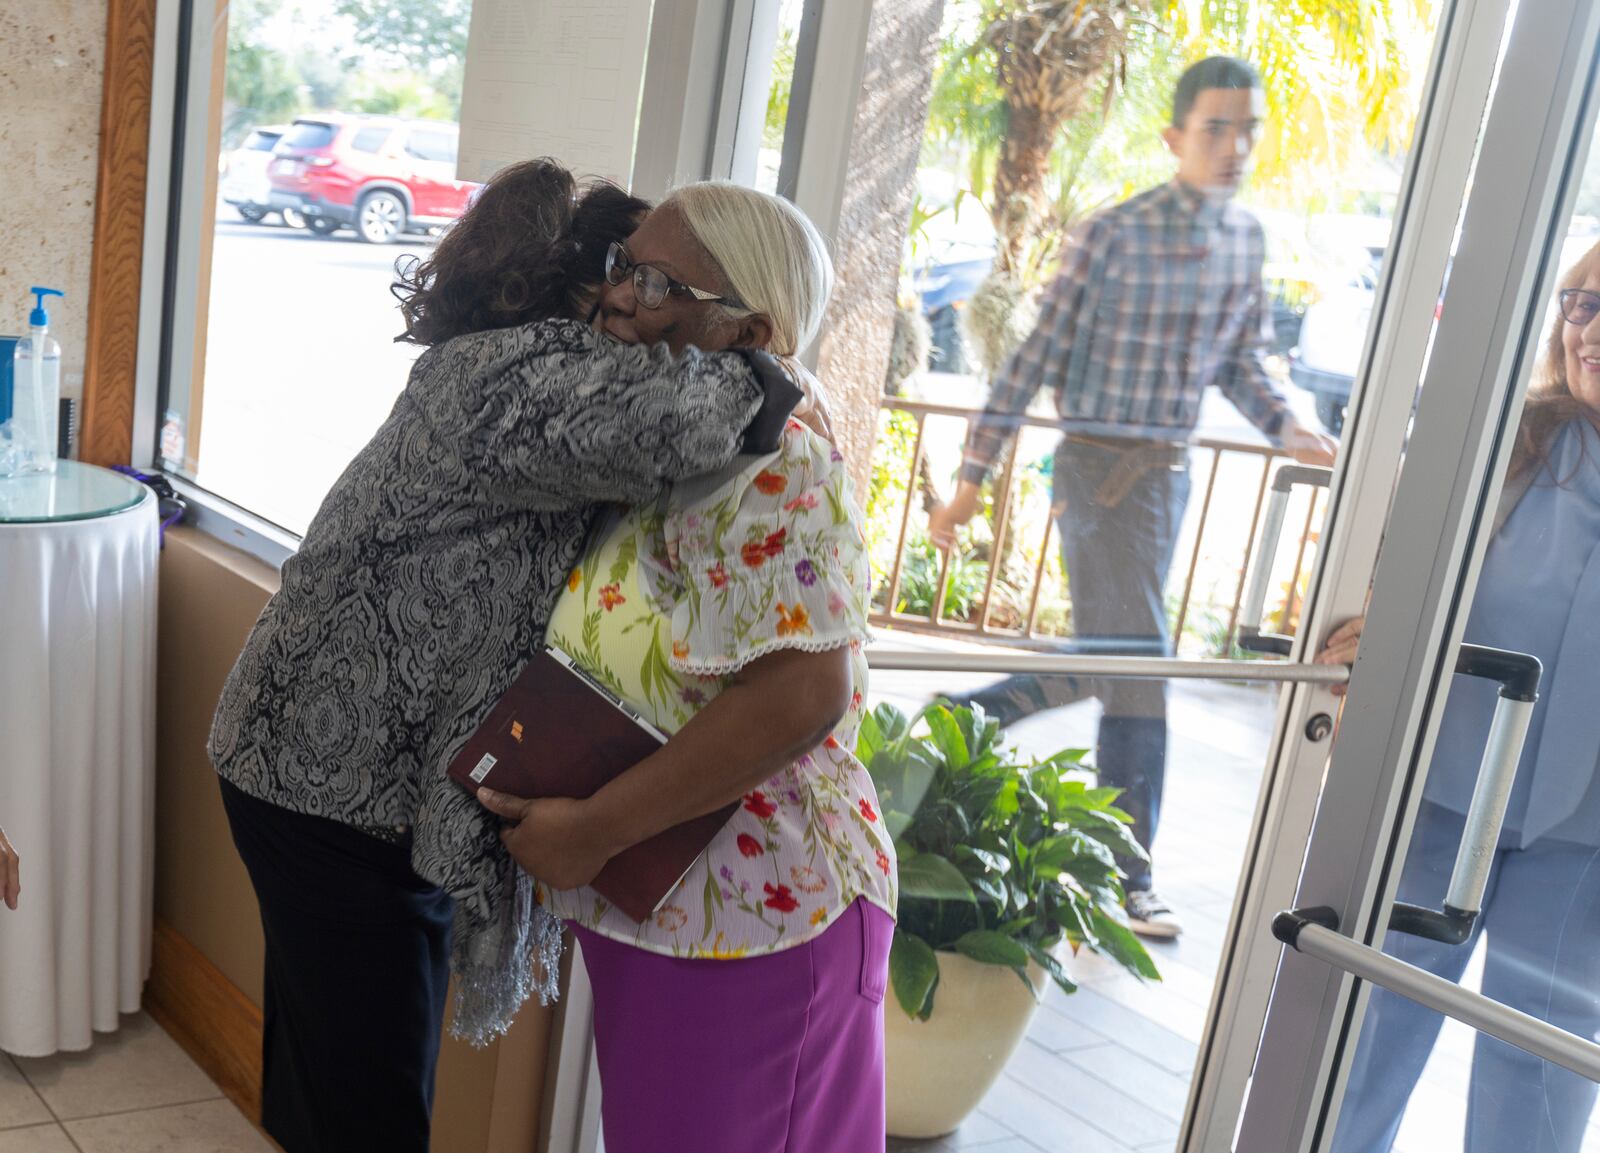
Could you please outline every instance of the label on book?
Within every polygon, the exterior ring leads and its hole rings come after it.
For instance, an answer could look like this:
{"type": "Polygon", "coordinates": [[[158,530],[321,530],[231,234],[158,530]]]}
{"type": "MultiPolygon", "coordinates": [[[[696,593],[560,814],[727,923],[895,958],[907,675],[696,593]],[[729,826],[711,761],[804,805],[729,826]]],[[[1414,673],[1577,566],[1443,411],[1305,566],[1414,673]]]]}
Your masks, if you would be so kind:
{"type": "Polygon", "coordinates": [[[475,783],[481,783],[497,762],[497,758],[493,754],[485,753],[471,771],[469,775],[475,783]]]}

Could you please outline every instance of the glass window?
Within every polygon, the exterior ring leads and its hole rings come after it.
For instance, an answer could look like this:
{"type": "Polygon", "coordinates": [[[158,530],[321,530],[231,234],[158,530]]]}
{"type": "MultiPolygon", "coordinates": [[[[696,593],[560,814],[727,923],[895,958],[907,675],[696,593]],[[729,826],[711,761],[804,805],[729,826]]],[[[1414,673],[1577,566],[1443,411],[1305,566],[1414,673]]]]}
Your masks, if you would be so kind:
{"type": "Polygon", "coordinates": [[[286,151],[299,150],[312,150],[324,148],[333,142],[337,134],[337,127],[332,124],[314,121],[297,121],[280,140],[281,148],[286,151]]]}
{"type": "Polygon", "coordinates": [[[352,138],[350,146],[352,150],[365,153],[374,154],[382,151],[393,130],[389,125],[359,129],[352,138]]]}
{"type": "MultiPolygon", "coordinates": [[[[1278,471],[1295,454],[1332,465],[1375,308],[1376,293],[1441,3],[1390,5],[1384,28],[1350,26],[1333,6],[1282,0],[1163,7],[1166,17],[1119,27],[1114,48],[1054,23],[1049,6],[991,0],[947,0],[917,172],[895,207],[910,203],[875,450],[863,497],[874,570],[874,621],[886,646],[958,652],[975,643],[1071,654],[1255,660],[1261,652],[1240,647],[1247,573],[1278,471]],[[1193,103],[1174,112],[1180,76],[1213,55],[1245,59],[1198,74],[1193,103]],[[1251,28],[1283,29],[1286,50],[1259,51],[1251,28]]],[[[955,707],[909,730],[939,777],[925,795],[896,788],[898,768],[888,757],[882,810],[927,889],[904,886],[887,1014],[890,1132],[904,1138],[957,1132],[948,1145],[1157,1151],[1175,1148],[1276,729],[1279,689],[1229,681],[948,673],[873,677],[872,697],[911,718],[942,696],[955,707]],[[1014,799],[976,813],[966,802],[975,707],[997,720],[1014,764],[1054,763],[1070,781],[1113,789],[1139,853],[1116,852],[1125,898],[1090,877],[1106,854],[1071,855],[1074,884],[1120,927],[1089,931],[1026,862],[1050,826],[1012,818],[1014,799]],[[929,971],[914,936],[939,960],[929,1021],[982,1003],[997,1029],[980,1044],[1010,1058],[961,1110],[948,1083],[918,1084],[965,1055],[918,1053],[934,1042],[911,1016],[929,971]],[[1071,991],[1029,953],[1044,994],[1036,1012],[1012,973],[988,992],[957,957],[1018,958],[1017,946],[1053,949],[1071,991]],[[971,890],[971,901],[930,895],[955,879],[928,856],[940,856],[971,890]],[[1007,1032],[998,1027],[1006,989],[1025,997],[1007,1032]]],[[[1296,633],[1328,512],[1326,487],[1296,486],[1289,496],[1260,631],[1296,633]]],[[[847,198],[885,186],[872,157],[842,175],[847,198]]]]}
{"type": "Polygon", "coordinates": [[[796,62],[799,34],[806,0],[781,0],[778,33],[771,66],[771,76],[766,116],[763,124],[755,187],[765,192],[775,192],[777,188],[796,62]]]}
{"type": "Polygon", "coordinates": [[[272,150],[281,137],[281,133],[272,132],[263,130],[255,130],[248,135],[241,147],[246,150],[267,152],[272,150]]]}
{"type": "MultiPolygon", "coordinates": [[[[1407,906],[1382,941],[1384,952],[1591,1041],[1600,1033],[1600,998],[1595,997],[1594,959],[1600,952],[1600,902],[1594,880],[1600,857],[1600,729],[1593,705],[1595,667],[1600,658],[1600,357],[1600,151],[1592,141],[1573,212],[1548,254],[1560,271],[1553,294],[1537,302],[1533,325],[1538,354],[1520,421],[1501,443],[1502,498],[1479,519],[1478,532],[1490,534],[1475,586],[1461,589],[1462,643],[1531,654],[1543,664],[1537,698],[1513,772],[1502,826],[1492,848],[1481,908],[1464,943],[1455,944],[1423,936],[1435,910],[1467,904],[1474,893],[1452,889],[1469,807],[1481,777],[1496,767],[1485,755],[1491,721],[1503,706],[1495,682],[1456,672],[1434,688],[1438,727],[1430,760],[1417,768],[1421,796],[1408,845],[1400,854],[1397,901],[1407,906]]],[[[1358,1031],[1336,1134],[1329,1148],[1337,1153],[1385,1149],[1500,1149],[1522,1144],[1577,1152],[1600,1150],[1593,1083],[1382,989],[1374,989],[1358,1031]]]]}
{"type": "Polygon", "coordinates": [[[329,487],[389,412],[420,349],[392,340],[404,327],[390,288],[400,256],[426,257],[440,230],[464,211],[478,185],[444,178],[435,167],[384,155],[387,139],[410,120],[412,149],[452,167],[471,0],[235,0],[226,6],[226,66],[216,94],[191,93],[194,102],[213,98],[215,138],[230,163],[206,192],[184,197],[185,205],[214,204],[199,225],[199,300],[176,323],[174,365],[162,420],[161,454],[165,467],[292,533],[303,533],[329,487]],[[256,150],[279,131],[284,135],[258,165],[238,162],[240,145],[256,150]],[[386,183],[382,199],[362,186],[377,177],[386,183]],[[348,121],[349,152],[338,146],[340,126],[348,121]],[[273,334],[270,355],[261,354],[263,332],[273,334]]]}
{"type": "Polygon", "coordinates": [[[418,127],[413,126],[408,132],[406,150],[413,156],[426,161],[441,162],[454,164],[457,157],[458,134],[441,129],[418,127]]]}

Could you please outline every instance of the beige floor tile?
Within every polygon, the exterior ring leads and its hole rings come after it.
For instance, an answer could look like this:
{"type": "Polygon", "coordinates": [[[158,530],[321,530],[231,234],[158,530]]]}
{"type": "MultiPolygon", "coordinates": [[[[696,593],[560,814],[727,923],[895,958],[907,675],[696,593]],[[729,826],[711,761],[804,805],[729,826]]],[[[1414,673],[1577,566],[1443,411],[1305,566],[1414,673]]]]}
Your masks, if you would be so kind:
{"type": "Polygon", "coordinates": [[[217,1100],[66,1122],[67,1129],[81,1153],[271,1153],[272,1147],[230,1102],[217,1100]]]}
{"type": "Polygon", "coordinates": [[[92,1049],[82,1053],[64,1053],[40,1059],[15,1058],[18,1067],[59,1119],[66,1120],[219,1098],[222,1092],[164,1031],[143,1013],[123,1017],[121,1029],[113,1034],[97,1034],[92,1049]]]}
{"type": "Polygon", "coordinates": [[[43,1101],[28,1084],[20,1072],[6,1055],[0,1053],[0,1130],[5,1130],[55,1121],[53,1117],[43,1101]]]}
{"type": "Polygon", "coordinates": [[[77,1153],[73,1144],[61,1126],[53,1124],[0,1131],[0,1153],[77,1153]]]}

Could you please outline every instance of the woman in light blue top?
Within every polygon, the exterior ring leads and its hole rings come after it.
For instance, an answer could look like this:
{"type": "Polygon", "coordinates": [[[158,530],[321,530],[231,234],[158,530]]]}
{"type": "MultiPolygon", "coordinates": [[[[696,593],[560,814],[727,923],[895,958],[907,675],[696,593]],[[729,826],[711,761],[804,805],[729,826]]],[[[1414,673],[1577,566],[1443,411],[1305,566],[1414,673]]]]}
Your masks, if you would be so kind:
{"type": "MultiPolygon", "coordinates": [[[[1458,982],[1480,936],[1486,936],[1483,994],[1589,1039],[1600,1036],[1600,706],[1596,691],[1600,651],[1600,245],[1577,262],[1562,280],[1557,317],[1512,455],[1509,475],[1464,635],[1464,641],[1534,654],[1545,670],[1480,915],[1468,942],[1455,946],[1390,932],[1386,953],[1458,982]]],[[[1596,1084],[1480,1033],[1472,1066],[1465,1144],[1468,1153],[1578,1153],[1598,1088],[1596,1084]]],[[[1396,899],[1437,908],[1445,895],[1494,708],[1494,685],[1462,677],[1452,684],[1396,899]]],[[[1443,1017],[1411,1001],[1377,989],[1371,999],[1333,1147],[1336,1153],[1381,1153],[1392,1148],[1408,1100],[1434,1046],[1443,1017]]],[[[1355,620],[1335,632],[1318,660],[1341,664],[1352,659],[1363,622],[1355,620]]]]}

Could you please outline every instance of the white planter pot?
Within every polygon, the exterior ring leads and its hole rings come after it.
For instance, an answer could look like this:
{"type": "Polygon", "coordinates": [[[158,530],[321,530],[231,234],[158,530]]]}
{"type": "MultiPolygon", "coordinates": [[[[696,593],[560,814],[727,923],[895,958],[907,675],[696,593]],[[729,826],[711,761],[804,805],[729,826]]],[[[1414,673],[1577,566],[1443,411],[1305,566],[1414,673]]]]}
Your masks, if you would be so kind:
{"type": "Polygon", "coordinates": [[[1043,969],[1030,963],[1029,972],[1036,992],[1032,997],[1012,969],[977,962],[954,952],[937,951],[940,976],[929,1021],[909,1018],[890,990],[885,1000],[887,1106],[887,1130],[893,1137],[933,1138],[952,1132],[981,1101],[1023,1039],[1043,996],[1048,979],[1043,969]]]}

